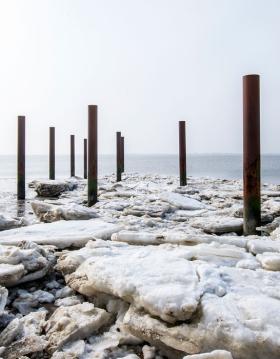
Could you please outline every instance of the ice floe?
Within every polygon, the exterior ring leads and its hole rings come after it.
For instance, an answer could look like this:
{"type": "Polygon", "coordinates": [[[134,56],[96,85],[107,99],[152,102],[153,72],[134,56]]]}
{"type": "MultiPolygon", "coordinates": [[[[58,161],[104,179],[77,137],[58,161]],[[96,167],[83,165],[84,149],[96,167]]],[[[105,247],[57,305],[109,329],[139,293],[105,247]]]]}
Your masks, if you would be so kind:
{"type": "Polygon", "coordinates": [[[0,244],[7,245],[17,245],[23,241],[32,242],[43,245],[53,245],[59,248],[82,247],[91,239],[98,238],[105,239],[109,239],[111,235],[121,229],[120,225],[105,222],[99,219],[92,219],[87,221],[82,220],[72,221],[59,221],[52,223],[33,224],[29,226],[2,232],[0,234],[0,244]]]}
{"type": "Polygon", "coordinates": [[[40,197],[56,197],[60,196],[63,192],[75,190],[78,186],[78,184],[77,180],[72,179],[70,180],[65,181],[53,180],[35,181],[30,185],[34,185],[35,190],[40,197]]]}
{"type": "Polygon", "coordinates": [[[49,223],[61,220],[86,220],[99,217],[99,216],[95,209],[90,208],[74,203],[72,203],[60,206],[58,205],[53,205],[39,201],[30,203],[34,212],[41,222],[49,223]]]}

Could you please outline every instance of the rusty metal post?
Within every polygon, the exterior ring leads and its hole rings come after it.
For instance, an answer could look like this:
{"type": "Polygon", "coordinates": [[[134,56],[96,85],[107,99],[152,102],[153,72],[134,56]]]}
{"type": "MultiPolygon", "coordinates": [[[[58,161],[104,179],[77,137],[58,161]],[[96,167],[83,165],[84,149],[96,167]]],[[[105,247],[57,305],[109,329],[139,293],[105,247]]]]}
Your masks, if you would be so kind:
{"type": "Polygon", "coordinates": [[[186,142],[185,125],[185,121],[179,121],[179,158],[180,178],[180,186],[184,186],[187,184],[186,177],[186,142]]]}
{"type": "Polygon", "coordinates": [[[92,206],[98,201],[97,197],[98,183],[98,141],[98,124],[97,109],[98,109],[96,105],[89,105],[88,108],[88,206],[92,206]]]}
{"type": "Polygon", "coordinates": [[[24,200],[25,198],[25,116],[18,116],[18,139],[17,160],[17,196],[18,200],[24,200]]]}
{"type": "Polygon", "coordinates": [[[121,136],[121,160],[122,166],[121,170],[123,174],[124,171],[124,136],[121,136]]]}
{"type": "Polygon", "coordinates": [[[87,139],[84,139],[84,179],[87,179],[87,139]]]}
{"type": "Polygon", "coordinates": [[[75,175],[75,137],[74,135],[70,135],[70,173],[71,177],[74,177],[75,175]]]}
{"type": "Polygon", "coordinates": [[[255,234],[256,230],[256,227],[260,225],[261,219],[260,181],[260,96],[259,75],[247,75],[243,77],[243,177],[244,213],[243,215],[244,219],[243,229],[245,235],[255,234]]]}
{"type": "Polygon", "coordinates": [[[49,179],[54,180],[55,178],[55,127],[50,127],[49,130],[49,179]]]}
{"type": "Polygon", "coordinates": [[[116,132],[116,182],[121,181],[122,170],[121,149],[121,132],[116,132]]]}

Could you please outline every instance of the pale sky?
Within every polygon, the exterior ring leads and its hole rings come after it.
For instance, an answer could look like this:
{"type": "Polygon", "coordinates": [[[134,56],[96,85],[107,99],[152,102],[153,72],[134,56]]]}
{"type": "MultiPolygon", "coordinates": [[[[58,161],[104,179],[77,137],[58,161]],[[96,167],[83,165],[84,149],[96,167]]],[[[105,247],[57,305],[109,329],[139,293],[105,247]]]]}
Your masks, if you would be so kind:
{"type": "Polygon", "coordinates": [[[280,0],[0,0],[0,154],[16,154],[16,127],[18,115],[25,115],[27,120],[27,154],[48,154],[48,126],[55,126],[57,154],[69,153],[69,134],[76,134],[77,152],[82,152],[82,141],[87,135],[87,104],[99,105],[99,153],[115,153],[115,131],[121,130],[126,138],[126,150],[130,153],[176,153],[178,146],[178,120],[187,120],[187,151],[194,153],[240,153],[242,149],[242,75],[252,73],[261,74],[261,140],[263,153],[280,153],[280,49],[279,45],[280,23],[280,0]]]}

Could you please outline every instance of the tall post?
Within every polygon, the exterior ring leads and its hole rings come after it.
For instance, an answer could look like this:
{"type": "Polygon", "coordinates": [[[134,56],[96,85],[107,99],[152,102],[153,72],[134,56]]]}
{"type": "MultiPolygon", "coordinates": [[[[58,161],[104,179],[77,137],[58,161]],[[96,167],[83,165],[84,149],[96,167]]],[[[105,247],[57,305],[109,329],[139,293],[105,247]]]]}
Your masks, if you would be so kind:
{"type": "Polygon", "coordinates": [[[121,153],[121,132],[116,132],[116,178],[117,182],[120,181],[121,181],[122,168],[121,153]]]}
{"type": "Polygon", "coordinates": [[[55,127],[50,127],[49,130],[49,179],[54,180],[55,178],[55,127]]]}
{"type": "Polygon", "coordinates": [[[75,175],[75,137],[74,135],[70,135],[70,173],[71,177],[74,177],[75,175]]]}
{"type": "Polygon", "coordinates": [[[18,200],[24,200],[25,198],[25,116],[18,116],[18,134],[17,165],[17,196],[18,200]]]}
{"type": "Polygon", "coordinates": [[[87,139],[84,139],[84,179],[87,179],[87,139]]]}
{"type": "Polygon", "coordinates": [[[260,94],[259,75],[247,75],[243,77],[243,176],[244,214],[243,213],[244,220],[243,228],[245,236],[256,233],[256,227],[260,225],[261,215],[260,184],[260,94]]]}
{"type": "Polygon", "coordinates": [[[121,136],[121,160],[122,166],[121,170],[123,174],[124,171],[124,136],[121,136]]]}
{"type": "Polygon", "coordinates": [[[88,108],[88,207],[93,205],[97,202],[98,178],[97,180],[98,172],[98,122],[97,111],[98,109],[96,105],[89,105],[88,108]]]}
{"type": "Polygon", "coordinates": [[[179,158],[180,178],[180,186],[185,186],[187,182],[186,179],[186,142],[185,125],[185,121],[179,121],[179,158]]]}

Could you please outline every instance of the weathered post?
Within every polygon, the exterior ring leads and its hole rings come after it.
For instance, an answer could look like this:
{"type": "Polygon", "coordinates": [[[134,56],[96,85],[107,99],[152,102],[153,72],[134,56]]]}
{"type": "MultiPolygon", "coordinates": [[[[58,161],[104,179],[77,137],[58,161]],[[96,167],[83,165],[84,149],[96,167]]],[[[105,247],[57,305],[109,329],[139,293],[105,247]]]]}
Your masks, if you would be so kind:
{"type": "Polygon", "coordinates": [[[186,142],[185,125],[185,121],[179,121],[179,158],[180,178],[180,186],[185,186],[186,184],[186,142]]]}
{"type": "Polygon", "coordinates": [[[18,200],[24,200],[25,198],[25,116],[18,116],[18,143],[17,164],[17,196],[18,200]]]}
{"type": "Polygon", "coordinates": [[[120,181],[121,181],[122,168],[121,151],[121,132],[116,132],[116,178],[117,182],[120,181]]]}
{"type": "Polygon", "coordinates": [[[87,139],[84,139],[84,179],[87,179],[87,139]]]}
{"type": "Polygon", "coordinates": [[[70,173],[71,177],[74,177],[75,175],[75,137],[74,135],[70,135],[70,173]]]}
{"type": "Polygon", "coordinates": [[[50,127],[49,130],[49,179],[54,180],[55,178],[55,127],[50,127]]]}
{"type": "Polygon", "coordinates": [[[97,182],[98,170],[98,131],[97,105],[89,105],[88,108],[88,206],[94,205],[97,201],[97,194],[98,186],[97,182]]]}
{"type": "Polygon", "coordinates": [[[121,160],[122,166],[121,170],[123,174],[124,171],[124,136],[121,136],[121,160]]]}
{"type": "Polygon", "coordinates": [[[261,219],[260,183],[260,96],[259,75],[247,75],[243,77],[243,177],[244,211],[244,222],[243,226],[244,234],[248,235],[256,233],[256,227],[260,225],[261,219]]]}

